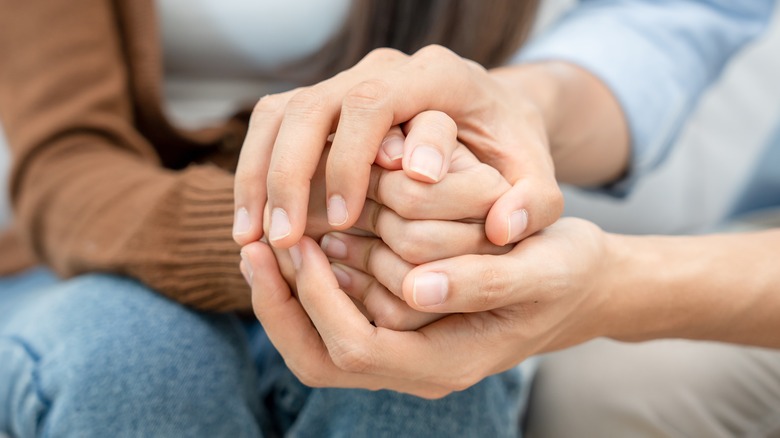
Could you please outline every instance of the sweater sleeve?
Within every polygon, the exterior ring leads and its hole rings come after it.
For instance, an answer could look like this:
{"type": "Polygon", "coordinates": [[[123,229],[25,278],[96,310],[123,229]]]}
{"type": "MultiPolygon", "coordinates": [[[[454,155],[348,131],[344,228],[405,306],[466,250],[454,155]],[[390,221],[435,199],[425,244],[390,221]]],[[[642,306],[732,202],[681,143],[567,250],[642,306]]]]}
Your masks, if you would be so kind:
{"type": "Polygon", "coordinates": [[[0,0],[0,112],[13,158],[11,193],[17,224],[39,258],[64,277],[90,272],[107,272],[134,277],[171,298],[200,309],[222,311],[251,308],[249,290],[238,269],[239,247],[230,238],[233,213],[233,178],[230,173],[214,166],[190,166],[180,171],[163,168],[158,151],[136,130],[125,63],[113,3],[107,0],[0,0]]]}

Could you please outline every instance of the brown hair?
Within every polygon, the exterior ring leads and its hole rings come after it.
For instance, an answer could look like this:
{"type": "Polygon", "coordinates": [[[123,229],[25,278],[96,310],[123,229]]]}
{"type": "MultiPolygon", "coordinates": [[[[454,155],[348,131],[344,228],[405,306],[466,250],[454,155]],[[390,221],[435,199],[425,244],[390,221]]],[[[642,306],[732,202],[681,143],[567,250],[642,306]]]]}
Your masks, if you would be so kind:
{"type": "Polygon", "coordinates": [[[449,48],[462,57],[473,60],[488,68],[501,64],[518,49],[530,31],[540,0],[353,0],[354,3],[344,28],[315,55],[284,69],[285,73],[304,78],[304,82],[314,82],[331,76],[352,66],[373,49],[381,47],[391,47],[410,54],[427,45],[438,44],[449,48]]]}

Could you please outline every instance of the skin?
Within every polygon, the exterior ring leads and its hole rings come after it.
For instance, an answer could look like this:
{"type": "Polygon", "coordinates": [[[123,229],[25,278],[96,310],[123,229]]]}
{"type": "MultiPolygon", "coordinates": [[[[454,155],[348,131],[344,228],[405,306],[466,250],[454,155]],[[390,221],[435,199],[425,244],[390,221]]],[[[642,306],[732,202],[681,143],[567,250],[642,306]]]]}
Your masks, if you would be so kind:
{"type": "Polygon", "coordinates": [[[256,106],[237,169],[235,192],[237,223],[233,238],[242,246],[262,237],[266,201],[270,218],[267,238],[276,248],[290,248],[305,232],[311,182],[329,137],[333,134],[331,152],[326,165],[326,195],[328,221],[333,229],[344,230],[354,226],[365,202],[371,166],[376,160],[382,166],[402,168],[411,179],[436,183],[446,175],[453,149],[452,143],[435,141],[456,134],[458,139],[482,161],[497,169],[513,187],[494,203],[485,220],[487,237],[497,246],[516,242],[553,223],[562,213],[563,201],[555,176],[563,181],[592,184],[608,181],[623,172],[628,158],[628,139],[621,117],[619,106],[597,79],[564,63],[487,70],[439,46],[429,46],[410,56],[391,49],[376,49],[351,69],[317,85],[263,98],[256,106]],[[392,129],[431,112],[445,114],[450,122],[428,122],[408,133],[401,148],[392,129]],[[574,162],[589,156],[601,157],[584,167],[574,162]],[[604,122],[604,128],[591,127],[604,122]]]}
{"type": "MultiPolygon", "coordinates": [[[[434,399],[470,386],[487,376],[510,368],[531,355],[564,348],[601,336],[629,342],[663,338],[684,338],[780,348],[780,301],[776,250],[780,241],[780,230],[746,234],[681,237],[609,235],[587,221],[565,218],[517,243],[490,254],[471,234],[445,230],[454,205],[485,205],[479,193],[436,191],[451,176],[446,172],[438,183],[420,186],[414,193],[416,205],[436,205],[413,218],[405,218],[380,196],[375,208],[398,217],[379,226],[363,226],[370,234],[328,233],[322,248],[308,236],[288,248],[297,288],[295,296],[278,272],[272,248],[256,241],[243,247],[244,267],[251,267],[254,310],[292,370],[308,385],[392,389],[434,399]],[[436,301],[424,295],[433,285],[443,292],[436,301]],[[409,230],[430,219],[429,228],[414,235],[409,230]],[[459,248],[449,257],[443,257],[448,247],[459,248]],[[425,260],[425,253],[444,258],[425,260]]],[[[503,84],[509,101],[524,100],[528,118],[543,124],[557,178],[583,185],[611,181],[626,172],[627,127],[614,98],[602,84],[578,68],[559,63],[507,68],[487,73],[503,84]]],[[[519,200],[518,182],[496,165],[512,187],[500,195],[483,219],[490,243],[491,215],[502,200],[519,200]]],[[[491,162],[462,133],[458,117],[451,117],[458,128],[458,139],[486,164],[491,162]]],[[[401,162],[403,175],[414,178],[401,162]]],[[[403,201],[393,207],[403,210],[403,201]]]]}
{"type": "MultiPolygon", "coordinates": [[[[308,385],[388,388],[432,399],[469,387],[486,376],[511,368],[529,356],[574,345],[602,335],[627,342],[672,337],[730,342],[780,349],[780,298],[777,293],[776,249],[780,241],[780,230],[747,234],[686,237],[638,237],[607,234],[591,223],[576,219],[565,219],[516,245],[509,254],[496,256],[463,256],[414,267],[406,275],[400,290],[410,307],[424,312],[441,312],[447,316],[415,331],[398,331],[371,325],[352,303],[348,289],[340,287],[325,255],[315,242],[306,237],[291,252],[295,253],[299,300],[293,299],[284,281],[275,281],[271,294],[259,282],[253,283],[255,311],[291,368],[308,385]],[[415,278],[431,271],[445,275],[449,284],[447,299],[437,306],[417,306],[411,286],[415,278]]],[[[373,246],[359,239],[346,240],[350,256],[338,261],[353,268],[352,282],[380,274],[351,261],[374,257],[373,246]]],[[[257,242],[244,248],[249,263],[265,262],[263,275],[272,278],[270,248],[257,242]]]]}

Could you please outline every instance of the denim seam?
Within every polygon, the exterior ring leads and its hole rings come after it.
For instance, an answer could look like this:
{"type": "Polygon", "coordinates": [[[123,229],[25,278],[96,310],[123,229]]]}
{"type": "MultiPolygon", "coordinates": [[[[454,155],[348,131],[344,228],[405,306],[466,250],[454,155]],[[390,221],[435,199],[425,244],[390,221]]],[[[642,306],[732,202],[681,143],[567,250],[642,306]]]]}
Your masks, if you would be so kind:
{"type": "Polygon", "coordinates": [[[51,401],[43,392],[39,374],[37,371],[40,364],[41,356],[29,343],[17,336],[10,336],[6,338],[21,347],[34,363],[35,367],[32,377],[32,381],[35,393],[39,400],[46,410],[51,407],[51,401]]]}

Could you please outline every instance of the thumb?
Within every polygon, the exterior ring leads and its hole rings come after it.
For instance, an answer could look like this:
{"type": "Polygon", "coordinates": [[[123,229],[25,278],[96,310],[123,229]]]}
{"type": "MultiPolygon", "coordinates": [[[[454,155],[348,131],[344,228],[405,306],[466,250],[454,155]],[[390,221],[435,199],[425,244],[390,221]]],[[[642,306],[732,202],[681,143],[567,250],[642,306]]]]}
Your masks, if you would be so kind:
{"type": "Polygon", "coordinates": [[[530,176],[519,180],[494,203],[489,212],[486,219],[485,229],[487,237],[492,243],[501,246],[519,241],[554,223],[562,214],[564,201],[559,187],[554,179],[528,175],[530,176]]]}
{"type": "Polygon", "coordinates": [[[412,307],[419,311],[439,313],[480,312],[507,306],[516,302],[519,297],[515,292],[519,284],[515,257],[511,253],[499,256],[479,255],[466,255],[420,265],[410,271],[404,279],[402,288],[405,301],[412,307]]]}

